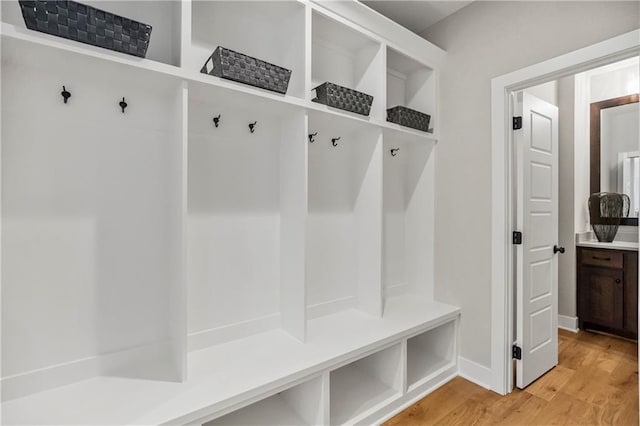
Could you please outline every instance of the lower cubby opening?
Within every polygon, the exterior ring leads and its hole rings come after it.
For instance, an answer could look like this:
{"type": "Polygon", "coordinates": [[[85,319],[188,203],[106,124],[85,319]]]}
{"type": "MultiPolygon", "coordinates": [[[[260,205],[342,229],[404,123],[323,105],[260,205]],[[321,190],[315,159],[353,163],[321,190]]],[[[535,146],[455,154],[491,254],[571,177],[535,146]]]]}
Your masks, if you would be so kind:
{"type": "Polygon", "coordinates": [[[407,383],[409,390],[421,384],[437,373],[456,362],[454,358],[456,337],[455,330],[455,321],[451,321],[411,338],[407,339],[407,383]]]}
{"type": "Polygon", "coordinates": [[[346,365],[330,373],[330,425],[338,425],[356,423],[359,417],[364,417],[387,403],[392,399],[401,396],[402,376],[401,345],[397,344],[388,348],[346,365]]]}
{"type": "Polygon", "coordinates": [[[203,426],[277,426],[290,425],[300,426],[325,424],[324,416],[323,381],[321,376],[319,376],[266,398],[208,422],[204,423],[203,426]]]}

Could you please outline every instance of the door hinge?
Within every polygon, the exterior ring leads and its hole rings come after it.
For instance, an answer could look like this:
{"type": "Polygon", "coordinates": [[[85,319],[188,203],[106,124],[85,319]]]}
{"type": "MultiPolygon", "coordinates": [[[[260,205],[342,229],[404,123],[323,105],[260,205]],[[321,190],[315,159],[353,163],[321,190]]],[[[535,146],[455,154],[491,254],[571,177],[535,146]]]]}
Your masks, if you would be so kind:
{"type": "Polygon", "coordinates": [[[513,119],[513,130],[517,130],[522,128],[522,117],[520,116],[514,116],[513,119]]]}
{"type": "Polygon", "coordinates": [[[521,245],[522,243],[522,232],[518,231],[513,231],[512,240],[513,244],[516,245],[521,245]]]}
{"type": "Polygon", "coordinates": [[[513,345],[512,348],[512,358],[517,360],[521,360],[522,358],[522,352],[521,348],[516,345],[513,345]]]}

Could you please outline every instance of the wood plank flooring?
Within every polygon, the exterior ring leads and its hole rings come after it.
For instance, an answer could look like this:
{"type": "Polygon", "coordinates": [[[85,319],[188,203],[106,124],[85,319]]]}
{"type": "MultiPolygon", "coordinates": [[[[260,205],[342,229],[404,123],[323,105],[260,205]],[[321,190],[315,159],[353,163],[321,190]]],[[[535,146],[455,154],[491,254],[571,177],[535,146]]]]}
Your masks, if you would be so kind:
{"type": "Polygon", "coordinates": [[[455,379],[388,421],[384,426],[409,425],[595,425],[638,426],[638,360],[636,343],[608,336],[585,332],[573,333],[559,330],[559,365],[532,384],[524,390],[517,390],[506,396],[501,396],[459,377],[455,379]]]}

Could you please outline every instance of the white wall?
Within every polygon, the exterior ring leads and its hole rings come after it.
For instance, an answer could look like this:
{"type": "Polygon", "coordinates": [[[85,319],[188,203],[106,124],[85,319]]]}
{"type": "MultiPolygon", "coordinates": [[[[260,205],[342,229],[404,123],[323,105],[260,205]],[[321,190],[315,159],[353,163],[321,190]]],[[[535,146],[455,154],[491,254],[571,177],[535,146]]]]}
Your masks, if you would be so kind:
{"type": "Polygon", "coordinates": [[[447,62],[441,74],[441,141],[438,146],[438,158],[436,174],[436,240],[435,295],[437,299],[461,306],[460,350],[463,357],[486,366],[490,366],[491,318],[491,196],[490,82],[492,78],[638,28],[640,20],[640,2],[501,2],[484,1],[473,3],[428,29],[423,36],[448,52],[447,62]]]}

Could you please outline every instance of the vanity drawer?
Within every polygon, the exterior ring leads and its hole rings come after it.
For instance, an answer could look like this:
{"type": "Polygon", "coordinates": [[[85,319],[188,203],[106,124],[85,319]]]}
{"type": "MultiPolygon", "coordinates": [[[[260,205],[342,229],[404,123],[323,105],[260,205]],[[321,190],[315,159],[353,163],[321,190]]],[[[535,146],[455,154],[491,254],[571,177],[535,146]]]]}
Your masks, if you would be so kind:
{"type": "Polygon", "coordinates": [[[582,254],[581,261],[582,265],[596,266],[601,267],[614,268],[623,269],[623,253],[619,251],[606,249],[582,249],[582,254]]]}

